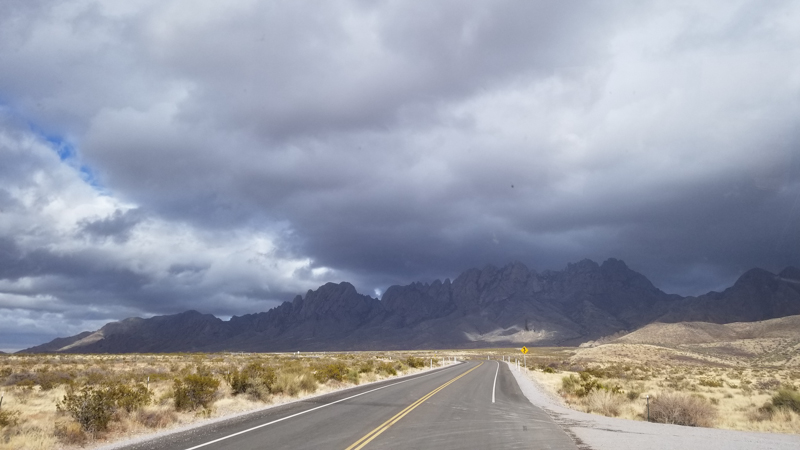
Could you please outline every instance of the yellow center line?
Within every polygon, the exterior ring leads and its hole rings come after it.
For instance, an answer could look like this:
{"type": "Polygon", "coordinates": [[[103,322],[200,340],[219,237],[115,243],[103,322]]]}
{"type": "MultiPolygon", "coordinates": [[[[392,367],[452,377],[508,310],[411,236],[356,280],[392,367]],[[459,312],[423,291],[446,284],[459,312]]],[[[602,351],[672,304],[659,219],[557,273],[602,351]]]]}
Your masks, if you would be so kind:
{"type": "Polygon", "coordinates": [[[361,449],[383,432],[401,419],[411,411],[431,397],[443,389],[482,365],[484,363],[480,363],[479,365],[450,380],[432,391],[410,405],[382,424],[345,449],[346,450],[359,450],[361,449]]]}

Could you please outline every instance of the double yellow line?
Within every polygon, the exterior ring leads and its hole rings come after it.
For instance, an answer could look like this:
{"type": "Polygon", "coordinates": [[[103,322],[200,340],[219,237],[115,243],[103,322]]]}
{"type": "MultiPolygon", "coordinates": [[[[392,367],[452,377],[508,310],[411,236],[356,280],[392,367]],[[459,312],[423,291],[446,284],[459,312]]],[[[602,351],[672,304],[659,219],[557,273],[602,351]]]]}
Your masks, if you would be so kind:
{"type": "Polygon", "coordinates": [[[391,418],[373,430],[353,444],[344,450],[360,450],[370,442],[389,428],[418,406],[437,393],[467,374],[481,366],[484,363],[480,363],[479,365],[450,380],[432,391],[413,403],[391,418]]]}

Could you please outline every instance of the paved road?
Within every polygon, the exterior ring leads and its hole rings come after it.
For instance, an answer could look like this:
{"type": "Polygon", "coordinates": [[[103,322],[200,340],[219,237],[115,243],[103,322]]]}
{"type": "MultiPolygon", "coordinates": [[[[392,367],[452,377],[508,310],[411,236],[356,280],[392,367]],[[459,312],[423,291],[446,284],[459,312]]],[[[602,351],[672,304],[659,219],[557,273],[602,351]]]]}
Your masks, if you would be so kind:
{"type": "Polygon", "coordinates": [[[577,449],[572,440],[544,411],[532,405],[522,393],[508,366],[492,361],[473,361],[402,380],[389,380],[345,392],[335,393],[263,411],[231,420],[126,447],[130,450],[157,449],[237,449],[340,449],[344,450],[417,449],[577,449]]]}

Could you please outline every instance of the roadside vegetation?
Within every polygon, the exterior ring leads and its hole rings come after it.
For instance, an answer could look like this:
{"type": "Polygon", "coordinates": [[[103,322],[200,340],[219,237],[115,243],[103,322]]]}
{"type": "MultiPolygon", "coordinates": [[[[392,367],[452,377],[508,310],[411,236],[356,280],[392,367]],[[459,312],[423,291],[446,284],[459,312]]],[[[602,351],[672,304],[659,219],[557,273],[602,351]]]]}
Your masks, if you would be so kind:
{"type": "MultiPolygon", "coordinates": [[[[635,420],[647,420],[647,396],[649,396],[649,421],[690,426],[769,432],[800,433],[800,366],[793,360],[772,365],[744,358],[719,360],[714,355],[684,352],[674,357],[652,358],[659,353],[659,347],[630,344],[624,347],[626,354],[620,354],[618,348],[578,349],[546,349],[532,348],[526,358],[528,375],[569,407],[586,412],[635,420]]],[[[519,353],[506,352],[510,357],[522,359],[519,353]]]]}
{"type": "Polygon", "coordinates": [[[242,412],[307,396],[423,370],[434,360],[437,368],[442,358],[432,352],[411,352],[363,353],[248,354],[244,353],[191,354],[67,355],[0,355],[0,388],[3,398],[0,408],[0,450],[41,450],[59,448],[84,448],[209,418],[242,412]]]}

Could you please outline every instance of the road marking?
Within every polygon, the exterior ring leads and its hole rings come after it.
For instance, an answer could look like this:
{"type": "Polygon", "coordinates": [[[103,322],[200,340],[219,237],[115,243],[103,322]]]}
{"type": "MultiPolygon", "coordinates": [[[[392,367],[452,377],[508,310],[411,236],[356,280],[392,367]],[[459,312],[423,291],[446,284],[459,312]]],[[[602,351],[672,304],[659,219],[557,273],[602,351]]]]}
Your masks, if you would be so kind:
{"type": "Polygon", "coordinates": [[[497,366],[496,373],[494,379],[492,394],[492,403],[495,403],[495,394],[497,377],[499,370],[499,366],[500,368],[499,362],[497,362],[497,366]]]}
{"type": "Polygon", "coordinates": [[[341,402],[383,389],[410,381],[422,378],[441,372],[441,370],[437,370],[437,371],[391,384],[367,391],[342,399],[291,415],[286,417],[263,424],[222,437],[196,446],[185,449],[186,450],[193,450],[207,446],[236,436],[292,418],[341,402]]]}
{"type": "Polygon", "coordinates": [[[482,362],[475,367],[454,378],[422,397],[376,428],[344,450],[360,450],[370,442],[389,428],[418,406],[437,393],[467,374],[481,366],[482,362]]]}

